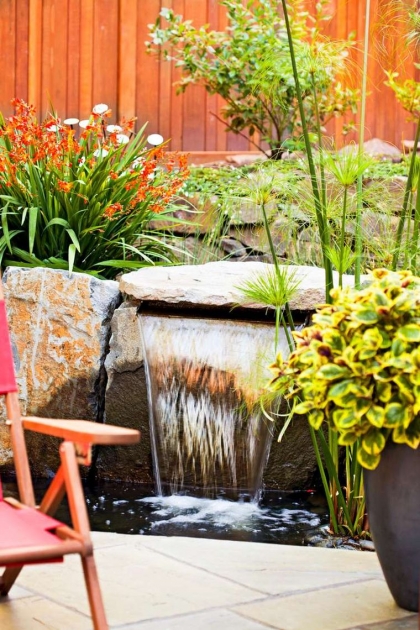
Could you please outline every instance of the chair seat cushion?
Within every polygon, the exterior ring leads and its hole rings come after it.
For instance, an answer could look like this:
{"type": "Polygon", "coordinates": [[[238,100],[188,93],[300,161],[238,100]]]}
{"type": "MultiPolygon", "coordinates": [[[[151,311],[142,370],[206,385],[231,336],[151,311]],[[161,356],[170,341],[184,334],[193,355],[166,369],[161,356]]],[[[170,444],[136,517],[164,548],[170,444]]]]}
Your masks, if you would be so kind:
{"type": "Polygon", "coordinates": [[[27,508],[20,509],[13,507],[4,501],[0,501],[0,550],[19,549],[23,547],[35,547],[56,544],[58,548],[62,543],[60,539],[51,531],[63,524],[35,509],[27,508]]]}

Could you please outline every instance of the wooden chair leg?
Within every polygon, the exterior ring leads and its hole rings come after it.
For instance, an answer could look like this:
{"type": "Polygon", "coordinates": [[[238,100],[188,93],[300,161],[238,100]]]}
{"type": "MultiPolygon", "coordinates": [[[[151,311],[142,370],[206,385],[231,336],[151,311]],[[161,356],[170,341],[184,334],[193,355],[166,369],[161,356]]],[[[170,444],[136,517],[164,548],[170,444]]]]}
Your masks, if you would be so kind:
{"type": "Polygon", "coordinates": [[[21,566],[19,567],[9,567],[5,569],[0,579],[0,596],[6,596],[9,592],[19,575],[23,567],[21,566]]]}
{"type": "MultiPolygon", "coordinates": [[[[90,527],[83,490],[80,478],[80,474],[76,456],[75,447],[73,443],[65,441],[60,445],[60,453],[64,478],[72,521],[75,530],[83,536],[87,542],[90,542],[90,527]]],[[[107,630],[108,628],[95,562],[93,555],[91,553],[81,558],[89,602],[90,606],[95,630],[107,630]]]]}
{"type": "Polygon", "coordinates": [[[82,557],[82,563],[85,580],[89,601],[94,626],[94,630],[108,630],[109,627],[107,623],[105,611],[94,558],[93,556],[82,557]]]}

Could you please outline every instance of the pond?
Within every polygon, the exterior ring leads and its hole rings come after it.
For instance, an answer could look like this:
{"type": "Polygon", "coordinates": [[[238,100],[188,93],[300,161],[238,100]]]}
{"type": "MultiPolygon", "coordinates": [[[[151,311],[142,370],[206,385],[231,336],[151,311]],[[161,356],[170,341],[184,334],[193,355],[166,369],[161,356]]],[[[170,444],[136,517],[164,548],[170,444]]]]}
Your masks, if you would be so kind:
{"type": "MultiPolygon", "coordinates": [[[[180,536],[299,545],[304,544],[305,538],[316,533],[321,526],[329,522],[324,498],[312,491],[285,494],[277,491],[265,491],[259,504],[248,500],[234,501],[224,498],[222,490],[217,499],[199,498],[187,493],[164,496],[156,496],[152,487],[138,484],[127,484],[112,482],[103,482],[93,487],[85,486],[85,493],[92,530],[126,534],[145,535],[180,536]]],[[[5,496],[17,496],[17,487],[13,480],[3,481],[5,496]]],[[[35,482],[36,500],[40,500],[48,484],[45,480],[35,482]]],[[[58,519],[68,522],[68,509],[64,504],[56,515],[58,519]]]]}

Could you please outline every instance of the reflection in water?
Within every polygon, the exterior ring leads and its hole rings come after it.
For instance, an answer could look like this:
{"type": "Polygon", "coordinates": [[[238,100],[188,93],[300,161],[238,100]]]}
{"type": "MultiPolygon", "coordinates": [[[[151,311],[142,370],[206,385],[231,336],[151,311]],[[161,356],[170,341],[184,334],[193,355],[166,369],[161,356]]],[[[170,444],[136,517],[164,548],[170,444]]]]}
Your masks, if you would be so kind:
{"type": "MultiPolygon", "coordinates": [[[[157,494],[162,494],[162,483],[168,483],[173,494],[188,486],[199,486],[203,496],[216,496],[219,488],[229,488],[232,498],[245,494],[252,499],[257,499],[261,487],[263,471],[268,455],[272,437],[272,426],[255,404],[269,375],[266,367],[273,357],[274,332],[271,324],[162,316],[142,315],[139,322],[141,329],[147,365],[148,388],[157,494]]],[[[286,353],[287,347],[284,340],[281,350],[286,353]]]]}

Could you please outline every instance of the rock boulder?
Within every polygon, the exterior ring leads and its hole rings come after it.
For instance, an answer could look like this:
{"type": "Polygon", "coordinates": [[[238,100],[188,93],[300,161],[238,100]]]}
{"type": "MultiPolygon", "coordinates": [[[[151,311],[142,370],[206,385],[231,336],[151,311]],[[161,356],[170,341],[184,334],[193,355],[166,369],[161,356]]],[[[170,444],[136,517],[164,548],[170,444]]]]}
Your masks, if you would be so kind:
{"type": "MultiPolygon", "coordinates": [[[[8,268],[3,278],[21,405],[23,414],[57,418],[76,418],[102,421],[102,403],[105,380],[104,362],[109,339],[109,324],[114,310],[120,300],[118,284],[112,281],[101,281],[87,274],[73,273],[70,277],[68,272],[43,268],[26,269],[20,268],[8,268]]],[[[44,474],[57,463],[56,447],[50,452],[48,446],[51,441],[35,434],[28,434],[28,450],[34,474],[44,474]]],[[[0,456],[0,465],[10,464],[10,452],[5,441],[0,456]]]]}

